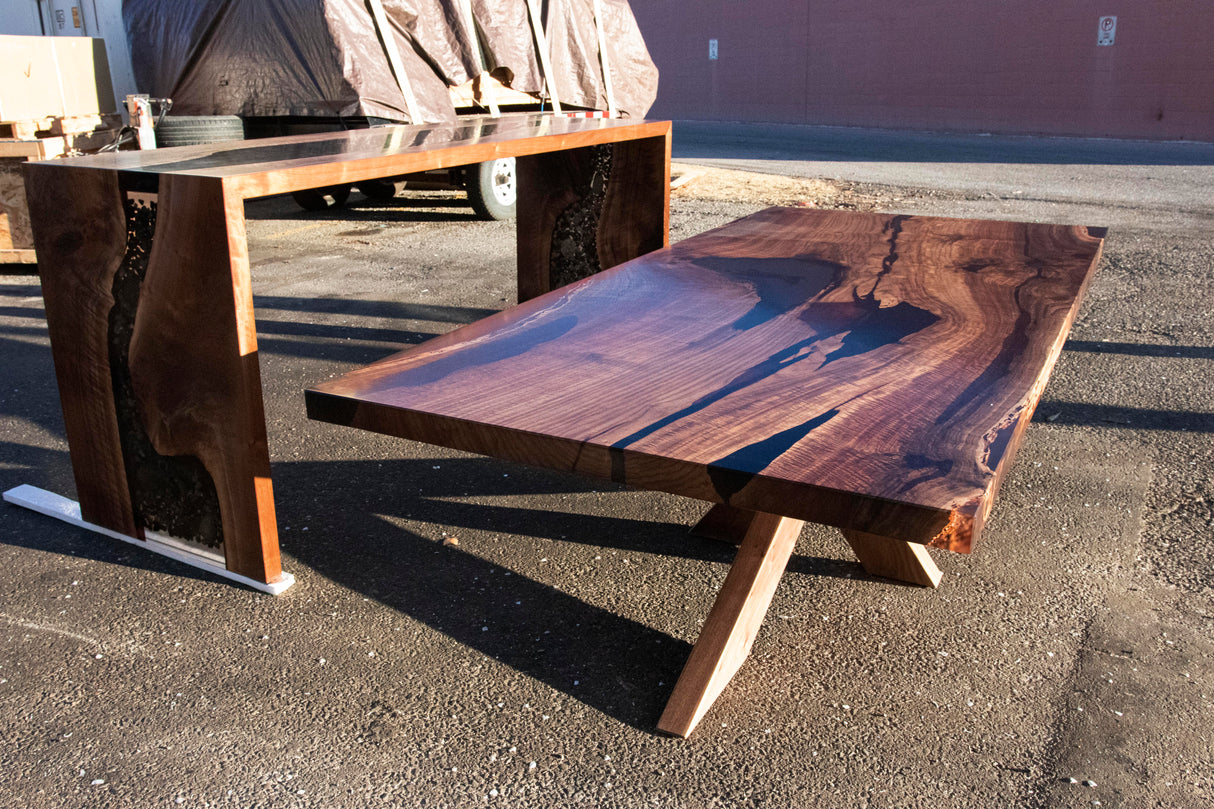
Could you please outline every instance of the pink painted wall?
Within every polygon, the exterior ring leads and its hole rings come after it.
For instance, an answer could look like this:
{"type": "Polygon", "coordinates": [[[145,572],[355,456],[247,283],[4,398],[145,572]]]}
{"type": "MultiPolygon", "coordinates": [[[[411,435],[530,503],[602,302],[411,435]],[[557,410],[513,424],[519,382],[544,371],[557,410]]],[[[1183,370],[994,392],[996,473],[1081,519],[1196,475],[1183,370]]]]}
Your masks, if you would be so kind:
{"type": "Polygon", "coordinates": [[[661,72],[658,99],[649,116],[706,120],[787,122],[872,127],[1214,141],[1214,5],[1207,0],[918,0],[813,0],[729,2],[722,0],[632,0],[631,4],[650,51],[661,72]],[[1116,40],[1112,46],[1097,46],[1098,18],[1117,16],[1116,40]],[[718,40],[718,60],[709,61],[709,39],[718,40]]]}

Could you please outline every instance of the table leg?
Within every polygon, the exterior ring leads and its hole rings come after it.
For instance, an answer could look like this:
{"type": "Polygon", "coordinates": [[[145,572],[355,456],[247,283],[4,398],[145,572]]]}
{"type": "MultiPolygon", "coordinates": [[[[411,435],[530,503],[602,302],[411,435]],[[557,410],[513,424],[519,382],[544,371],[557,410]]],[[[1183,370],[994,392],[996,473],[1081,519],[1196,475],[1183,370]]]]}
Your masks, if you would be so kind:
{"type": "Polygon", "coordinates": [[[937,587],[943,575],[931,558],[925,545],[880,536],[848,529],[841,529],[844,536],[864,568],[871,575],[929,587],[937,587]]]}
{"type": "Polygon", "coordinates": [[[242,199],[226,193],[221,181],[173,175],[161,179],[156,234],[142,288],[130,346],[130,374],[143,425],[155,450],[163,456],[197,458],[203,468],[197,474],[200,486],[212,485],[218,504],[224,554],[228,570],[261,582],[275,582],[281,573],[255,328],[242,199]]]}
{"type": "Polygon", "coordinates": [[[695,536],[726,542],[736,545],[741,543],[758,512],[734,507],[724,504],[714,504],[706,514],[688,531],[695,536]]]}
{"type": "MultiPolygon", "coordinates": [[[[840,529],[865,570],[871,575],[934,588],[942,580],[942,573],[935,564],[924,545],[848,529],[840,529]]],[[[716,503],[690,530],[692,535],[738,544],[742,541],[757,512],[716,503]]]]}
{"type": "Polygon", "coordinates": [[[46,316],[65,427],[78,498],[84,519],[107,529],[142,540],[144,534],[134,515],[124,463],[110,364],[109,316],[114,304],[114,280],[123,263],[128,236],[128,218],[124,212],[124,200],[116,172],[94,171],[63,172],[35,162],[25,165],[27,196],[33,228],[46,316]]]}
{"type": "Polygon", "coordinates": [[[518,298],[520,302],[669,245],[670,139],[668,135],[516,158],[516,175],[518,187],[517,246],[518,298]]]}
{"type": "Polygon", "coordinates": [[[748,654],[803,526],[803,521],[755,511],[737,555],[663,713],[658,723],[658,730],[681,737],[689,735],[734,675],[748,654]]]}
{"type": "Polygon", "coordinates": [[[222,181],[192,177],[153,178],[102,172],[41,171],[34,167],[29,176],[40,260],[48,322],[83,521],[142,540],[148,528],[204,548],[222,549],[227,570],[257,582],[273,583],[281,579],[241,200],[225,193],[222,181]]]}

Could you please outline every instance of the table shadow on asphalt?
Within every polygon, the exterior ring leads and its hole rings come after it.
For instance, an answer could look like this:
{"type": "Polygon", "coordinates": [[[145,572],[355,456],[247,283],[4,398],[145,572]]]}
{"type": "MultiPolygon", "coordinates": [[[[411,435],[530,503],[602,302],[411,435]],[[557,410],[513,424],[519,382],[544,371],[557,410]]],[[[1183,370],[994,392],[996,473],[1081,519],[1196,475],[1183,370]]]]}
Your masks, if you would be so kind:
{"type": "MultiPolygon", "coordinates": [[[[0,284],[0,295],[10,295],[41,296],[41,289],[39,284],[0,284]]],[[[30,265],[10,265],[0,264],[0,269],[7,267],[19,267],[23,270],[23,274],[27,275],[34,271],[30,265]]]]}
{"type": "Polygon", "coordinates": [[[14,318],[33,319],[41,321],[45,321],[45,314],[41,308],[36,309],[23,306],[21,307],[0,307],[0,317],[9,318],[14,318]]]}
{"type": "Polygon", "coordinates": [[[1034,414],[1033,421],[1037,423],[1054,423],[1062,425],[1079,425],[1100,427],[1189,432],[1214,433],[1214,413],[1192,411],[1164,410],[1058,401],[1041,401],[1034,414]]]}
{"type": "Polygon", "coordinates": [[[297,312],[420,320],[457,324],[468,324],[498,312],[495,308],[459,307],[398,301],[380,301],[327,297],[300,297],[257,295],[253,298],[256,311],[268,309],[297,312]]]}
{"type": "Polygon", "coordinates": [[[493,309],[422,304],[397,301],[374,301],[326,297],[310,298],[255,295],[259,349],[264,353],[299,358],[321,359],[355,365],[366,364],[437,336],[438,332],[376,326],[324,323],[303,319],[287,319],[265,316],[266,312],[279,312],[394,320],[461,325],[470,323],[496,313],[493,309]]]}
{"type": "MultiPolygon", "coordinates": [[[[402,613],[455,640],[639,730],[650,732],[691,649],[686,641],[581,600],[548,584],[397,525],[402,521],[425,523],[460,534],[472,530],[728,564],[737,550],[732,545],[689,536],[683,524],[483,504],[444,498],[594,490],[594,483],[479,458],[443,459],[442,478],[432,471],[434,459],[286,463],[275,465],[275,479],[283,491],[310,491],[312,497],[283,505],[278,514],[283,524],[304,522],[298,508],[311,513],[309,534],[283,532],[284,550],[316,573],[402,613]]],[[[858,565],[840,560],[795,555],[787,571],[804,575],[864,579],[858,565]]]]}
{"type": "Polygon", "coordinates": [[[1214,359],[1214,347],[1200,346],[1181,346],[1165,344],[1151,344],[1074,340],[1068,340],[1064,346],[1064,350],[1069,351],[1103,354],[1113,354],[1148,357],[1198,359],[1214,359]]]}
{"type": "MultiPolygon", "coordinates": [[[[4,378],[11,383],[19,386],[20,396],[1,396],[0,416],[25,420],[52,435],[64,436],[64,429],[59,401],[57,384],[54,377],[51,350],[48,345],[10,338],[2,335],[14,335],[26,332],[24,327],[6,327],[0,328],[0,356],[4,357],[4,378]]],[[[45,339],[46,331],[44,327],[31,327],[29,334],[45,339]]]]}
{"type": "Polygon", "coordinates": [[[382,336],[371,336],[366,329],[351,329],[351,337],[343,336],[343,327],[285,328],[265,328],[266,323],[259,321],[258,348],[264,353],[300,359],[313,359],[341,363],[356,367],[366,365],[423,342],[437,335],[430,333],[408,333],[384,330],[382,336]],[[265,337],[267,333],[284,335],[279,338],[265,337]]]}

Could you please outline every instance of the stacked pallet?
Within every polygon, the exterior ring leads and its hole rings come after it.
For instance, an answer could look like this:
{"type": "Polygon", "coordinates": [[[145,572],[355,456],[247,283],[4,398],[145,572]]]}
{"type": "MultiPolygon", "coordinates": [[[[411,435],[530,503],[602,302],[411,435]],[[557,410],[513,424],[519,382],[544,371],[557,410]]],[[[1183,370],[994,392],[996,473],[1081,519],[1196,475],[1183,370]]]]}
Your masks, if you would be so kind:
{"type": "Polygon", "coordinates": [[[32,263],[35,259],[20,165],[28,160],[41,160],[95,151],[111,142],[122,123],[114,99],[103,41],[84,37],[45,37],[0,35],[0,112],[0,263],[32,263]]]}
{"type": "Polygon", "coordinates": [[[55,116],[19,121],[0,122],[0,264],[17,263],[35,263],[35,258],[21,169],[21,164],[28,160],[42,160],[96,151],[113,141],[122,123],[122,117],[112,112],[75,116],[55,116]]]}

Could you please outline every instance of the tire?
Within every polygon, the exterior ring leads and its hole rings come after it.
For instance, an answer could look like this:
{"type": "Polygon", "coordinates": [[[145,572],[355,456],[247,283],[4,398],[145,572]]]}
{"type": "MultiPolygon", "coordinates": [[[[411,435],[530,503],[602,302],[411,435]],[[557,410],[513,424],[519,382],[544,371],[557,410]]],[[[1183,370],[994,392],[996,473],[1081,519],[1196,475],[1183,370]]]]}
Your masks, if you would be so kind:
{"type": "Polygon", "coordinates": [[[378,201],[390,201],[396,197],[399,187],[404,184],[388,179],[376,179],[357,183],[357,188],[367,198],[378,201]]]}
{"type": "Polygon", "coordinates": [[[474,167],[469,167],[466,174],[466,186],[469,202],[480,219],[501,221],[515,218],[517,194],[515,167],[515,158],[509,157],[481,163],[474,167]]]}
{"type": "Polygon", "coordinates": [[[243,120],[236,116],[166,116],[155,129],[157,147],[168,147],[194,145],[219,142],[244,140],[243,120]]]}
{"type": "Polygon", "coordinates": [[[298,205],[305,210],[315,212],[324,211],[334,207],[340,207],[344,205],[351,191],[351,186],[346,185],[315,189],[309,189],[301,191],[292,192],[291,196],[298,205]]]}

